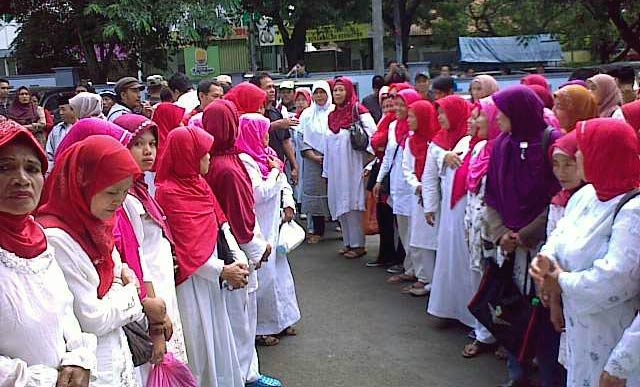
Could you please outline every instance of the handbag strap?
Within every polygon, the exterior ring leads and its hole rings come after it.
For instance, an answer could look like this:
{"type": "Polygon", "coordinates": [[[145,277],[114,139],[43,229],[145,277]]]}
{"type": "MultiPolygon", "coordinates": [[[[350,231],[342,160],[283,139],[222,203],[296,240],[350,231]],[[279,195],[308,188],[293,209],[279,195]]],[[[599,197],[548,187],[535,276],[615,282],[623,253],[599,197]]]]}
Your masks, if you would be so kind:
{"type": "Polygon", "coordinates": [[[615,220],[618,214],[627,203],[631,200],[639,195],[640,195],[640,189],[636,188],[624,195],[621,199],[617,204],[614,213],[612,223],[616,221],[615,220]]]}
{"type": "Polygon", "coordinates": [[[359,102],[357,102],[353,105],[352,112],[352,119],[357,122],[362,123],[361,118],[359,112],[359,102]]]}

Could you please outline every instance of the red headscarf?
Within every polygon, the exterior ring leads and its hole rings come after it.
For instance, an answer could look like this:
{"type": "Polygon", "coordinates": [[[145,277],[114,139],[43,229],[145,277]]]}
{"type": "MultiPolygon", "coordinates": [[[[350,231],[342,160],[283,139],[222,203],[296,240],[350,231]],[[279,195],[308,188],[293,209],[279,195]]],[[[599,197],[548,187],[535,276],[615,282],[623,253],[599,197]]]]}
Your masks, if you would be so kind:
{"type": "Polygon", "coordinates": [[[255,211],[255,203],[252,184],[249,176],[239,156],[240,151],[236,148],[235,143],[239,133],[238,114],[234,104],[225,100],[218,100],[210,104],[205,110],[203,117],[204,129],[216,139],[212,149],[211,167],[205,179],[217,197],[225,213],[234,214],[229,220],[230,226],[239,244],[249,243],[253,238],[256,218],[255,211]]]}
{"type": "Polygon", "coordinates": [[[369,111],[363,105],[358,103],[358,97],[354,85],[350,78],[346,77],[340,77],[334,81],[332,88],[332,92],[338,84],[344,86],[346,93],[344,102],[340,105],[336,104],[335,110],[329,114],[328,121],[330,130],[336,135],[340,130],[349,128],[356,119],[355,114],[364,114],[369,111]],[[357,103],[358,105],[358,112],[354,112],[354,107],[357,103]]]}
{"type": "Polygon", "coordinates": [[[213,137],[201,129],[192,127],[182,127],[171,131],[167,138],[166,151],[159,163],[158,173],[156,178],[157,186],[156,196],[165,213],[174,238],[176,258],[178,263],[177,286],[183,282],[208,261],[214,252],[216,247],[219,226],[226,221],[215,196],[206,182],[200,174],[200,161],[212,148],[214,141],[213,137]]]}
{"type": "Polygon", "coordinates": [[[166,147],[168,133],[181,125],[185,113],[185,109],[172,103],[166,102],[162,102],[156,105],[152,118],[153,122],[157,123],[158,130],[157,160],[160,160],[166,147]]]}
{"type": "Polygon", "coordinates": [[[598,118],[580,122],[576,125],[578,147],[583,155],[585,180],[594,186],[599,201],[607,201],[619,195],[626,193],[639,186],[640,182],[640,160],[638,156],[638,147],[637,136],[633,128],[623,121],[610,118],[598,118]]]}
{"type": "Polygon", "coordinates": [[[231,89],[230,91],[225,94],[224,99],[228,100],[234,103],[240,115],[247,113],[257,113],[260,109],[266,105],[267,99],[267,93],[259,87],[249,82],[242,82],[231,89]]]}
{"type": "Polygon", "coordinates": [[[537,85],[542,87],[548,90],[550,89],[550,86],[547,80],[544,76],[537,74],[531,74],[526,76],[521,79],[521,84],[529,86],[533,85],[537,85]]]}
{"type": "Polygon", "coordinates": [[[623,105],[622,109],[626,122],[633,127],[636,132],[640,132],[640,100],[635,101],[623,105]]]}
{"type": "Polygon", "coordinates": [[[461,97],[456,95],[450,95],[435,102],[435,106],[443,109],[449,121],[449,129],[439,131],[431,141],[446,151],[452,150],[456,145],[468,132],[468,119],[470,115],[470,104],[461,97]]]}
{"type": "Polygon", "coordinates": [[[548,109],[552,109],[554,105],[554,99],[551,93],[548,88],[541,86],[537,84],[532,84],[527,87],[531,88],[542,101],[544,105],[544,107],[548,109]]]}
{"type": "MultiPolygon", "coordinates": [[[[575,130],[557,140],[550,148],[550,158],[553,159],[553,156],[556,150],[560,151],[563,154],[575,160],[578,147],[577,136],[575,130]]],[[[578,186],[571,190],[563,189],[552,198],[551,203],[562,207],[566,207],[572,195],[585,185],[581,184],[578,186]]]]}
{"type": "MultiPolygon", "coordinates": [[[[36,222],[31,214],[17,215],[0,212],[0,246],[4,249],[15,254],[19,257],[28,259],[33,258],[43,253],[47,247],[47,241],[44,233],[42,229],[36,222]]],[[[41,161],[41,169],[43,172],[47,171],[47,158],[45,152],[30,131],[13,121],[5,120],[0,123],[0,149],[19,139],[27,142],[33,150],[36,156],[41,161]]]]}
{"type": "Polygon", "coordinates": [[[45,185],[46,200],[38,212],[38,219],[45,228],[59,228],[65,231],[79,244],[94,264],[100,280],[97,291],[99,299],[103,297],[111,287],[114,277],[114,263],[112,256],[114,245],[114,236],[115,216],[107,220],[100,220],[91,213],[90,205],[94,196],[106,188],[141,172],[138,166],[128,150],[114,138],[102,135],[95,135],[75,144],[62,153],[45,185]]]}
{"type": "MultiPolygon", "coordinates": [[[[301,88],[297,89],[294,95],[294,101],[298,101],[297,100],[299,96],[303,96],[305,99],[307,103],[307,107],[310,107],[312,103],[312,96],[310,90],[306,88],[301,88]]],[[[296,116],[298,119],[304,110],[305,109],[303,109],[296,112],[296,116]]]]}
{"type": "MultiPolygon", "coordinates": [[[[174,242],[163,211],[155,199],[150,195],[148,186],[145,181],[143,174],[140,174],[135,180],[133,185],[129,191],[129,193],[140,201],[149,217],[159,226],[163,229],[164,235],[172,244],[174,242]]],[[[158,128],[156,123],[142,115],[134,114],[126,114],[117,118],[114,123],[131,133],[134,137],[128,144],[129,149],[135,144],[135,137],[144,133],[147,130],[151,131],[157,142],[158,138],[158,128]]]]}
{"type": "Polygon", "coordinates": [[[396,120],[395,112],[391,111],[382,117],[382,118],[378,123],[376,132],[372,135],[371,140],[371,145],[377,158],[382,161],[385,151],[388,140],[388,136],[390,124],[396,120]]]}
{"type": "MultiPolygon", "coordinates": [[[[397,119],[395,129],[396,139],[399,146],[404,147],[405,142],[409,135],[409,127],[407,118],[401,119],[397,119]]],[[[403,89],[398,93],[397,98],[402,100],[405,104],[407,108],[414,102],[422,99],[421,95],[414,89],[403,89]]]]}
{"type": "MultiPolygon", "coordinates": [[[[451,95],[437,101],[435,104],[443,110],[449,122],[449,130],[441,130],[432,141],[442,148],[449,151],[453,149],[460,140],[468,134],[468,121],[471,111],[469,103],[461,97],[456,95],[451,95]]],[[[466,183],[472,150],[475,145],[480,139],[474,135],[469,145],[469,150],[466,155],[461,166],[456,170],[453,184],[453,188],[451,200],[451,208],[453,208],[461,198],[465,196],[466,192],[466,183]]]]}
{"type": "Polygon", "coordinates": [[[409,107],[415,114],[418,126],[414,133],[409,139],[410,149],[415,158],[414,171],[418,179],[421,180],[426,162],[428,146],[432,139],[440,130],[440,126],[437,119],[437,113],[433,104],[425,100],[419,100],[412,103],[409,107]]]}

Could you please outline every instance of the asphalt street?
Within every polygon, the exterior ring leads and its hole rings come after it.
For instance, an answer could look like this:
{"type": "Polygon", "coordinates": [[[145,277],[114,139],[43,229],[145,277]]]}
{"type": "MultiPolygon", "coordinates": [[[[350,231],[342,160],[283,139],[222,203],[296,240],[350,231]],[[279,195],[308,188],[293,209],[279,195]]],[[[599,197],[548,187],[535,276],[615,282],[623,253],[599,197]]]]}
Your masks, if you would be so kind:
{"type": "Polygon", "coordinates": [[[297,325],[299,336],[283,338],[278,346],[259,348],[261,372],[281,379],[286,387],[399,387],[420,386],[475,387],[494,386],[506,380],[506,366],[489,352],[474,359],[464,359],[460,354],[463,346],[470,341],[466,336],[470,330],[457,324],[443,329],[425,313],[426,299],[400,294],[401,285],[391,285],[384,282],[388,275],[383,268],[365,268],[365,263],[377,254],[377,237],[367,237],[368,256],[350,261],[337,254],[342,242],[334,234],[317,245],[305,245],[293,252],[289,258],[295,280],[303,320],[297,325]]]}

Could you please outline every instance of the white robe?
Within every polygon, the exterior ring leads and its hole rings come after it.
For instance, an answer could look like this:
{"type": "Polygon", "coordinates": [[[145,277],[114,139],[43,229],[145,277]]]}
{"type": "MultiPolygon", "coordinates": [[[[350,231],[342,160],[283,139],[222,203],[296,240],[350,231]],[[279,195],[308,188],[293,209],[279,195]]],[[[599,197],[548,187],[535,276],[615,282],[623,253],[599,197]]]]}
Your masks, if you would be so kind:
{"type": "MultiPolygon", "coordinates": [[[[561,286],[566,328],[568,386],[598,386],[600,376],[613,350],[620,340],[626,328],[630,326],[640,305],[640,197],[630,200],[619,213],[612,227],[613,213],[623,194],[606,202],[599,201],[592,185],[587,185],[573,195],[566,209],[565,216],[559,221],[556,229],[540,252],[558,262],[566,271],[558,277],[561,286]]],[[[637,385],[640,380],[636,380],[627,386],[637,385]]]]}
{"type": "Polygon", "coordinates": [[[628,380],[628,386],[631,387],[633,385],[631,381],[640,385],[640,314],[638,314],[630,327],[626,329],[622,338],[613,351],[604,369],[610,374],[619,378],[628,380]]]}
{"type": "Polygon", "coordinates": [[[96,339],[94,335],[82,332],[78,321],[73,313],[73,296],[69,290],[62,271],[55,260],[53,248],[49,246],[46,251],[34,258],[26,259],[17,256],[13,253],[0,248],[0,281],[2,288],[2,297],[0,297],[0,324],[3,336],[0,342],[0,385],[22,387],[32,386],[55,387],[57,381],[59,366],[78,366],[94,372],[96,363],[96,339]]]}
{"type": "Polygon", "coordinates": [[[265,181],[258,165],[249,155],[243,153],[239,155],[251,179],[254,192],[257,219],[264,237],[272,245],[272,254],[257,272],[259,286],[257,292],[258,318],[256,335],[271,335],[280,333],[300,320],[300,312],[296,296],[294,280],[292,275],[287,256],[277,253],[276,249],[281,221],[281,199],[285,208],[289,207],[295,209],[295,202],[292,195],[292,191],[287,181],[286,176],[273,168],[265,181]]]}
{"type": "MultiPolygon", "coordinates": [[[[336,134],[330,131],[325,142],[322,176],[328,179],[327,184],[328,199],[329,207],[333,220],[337,220],[339,216],[351,211],[365,211],[365,180],[363,176],[363,169],[366,165],[367,153],[353,150],[351,146],[349,130],[341,130],[336,134]]],[[[371,114],[367,113],[360,116],[366,131],[370,138],[377,128],[371,114]]],[[[369,153],[373,154],[373,150],[369,149],[369,153]]]]}
{"type": "Polygon", "coordinates": [[[390,124],[385,152],[380,168],[380,171],[377,177],[377,182],[381,183],[387,174],[389,174],[390,190],[390,199],[389,203],[393,210],[393,214],[403,216],[410,217],[413,213],[415,198],[415,187],[412,187],[406,179],[403,168],[403,160],[406,147],[399,147],[396,136],[396,130],[397,120],[390,124]]]}
{"type": "MultiPolygon", "coordinates": [[[[430,143],[428,152],[426,165],[423,177],[423,197],[425,213],[436,212],[440,208],[440,220],[438,234],[438,248],[433,278],[431,294],[428,305],[428,313],[438,317],[455,319],[470,327],[475,327],[475,320],[469,311],[467,307],[476,290],[473,284],[469,262],[469,252],[465,238],[464,221],[464,214],[466,206],[466,197],[464,197],[451,209],[452,188],[456,170],[448,167],[444,162],[444,157],[447,152],[436,144],[430,143]]],[[[464,158],[469,146],[470,137],[468,136],[460,140],[453,151],[462,153],[460,157],[464,158]]]]}
{"type": "Polygon", "coordinates": [[[214,251],[208,261],[204,264],[189,278],[177,287],[178,304],[181,316],[190,369],[198,381],[198,386],[219,387],[244,387],[244,378],[241,373],[231,325],[228,315],[223,291],[220,286],[219,278],[225,263],[216,257],[218,252],[214,251]]]}
{"type": "Polygon", "coordinates": [[[173,255],[170,242],[165,237],[162,229],[147,213],[141,202],[132,195],[128,195],[124,202],[123,206],[130,220],[141,249],[140,258],[145,281],[152,282],[157,296],[165,301],[167,313],[173,324],[173,334],[167,345],[167,351],[172,353],[175,357],[183,362],[188,363],[181,320],[179,312],[175,287],[173,255]]]}
{"type": "Polygon", "coordinates": [[[115,248],[112,254],[115,264],[114,270],[115,280],[108,292],[102,299],[97,297],[97,290],[100,281],[94,265],[79,243],[63,230],[56,228],[47,228],[45,232],[51,245],[55,250],[56,259],[62,270],[65,278],[74,297],[74,312],[84,332],[95,334],[97,338],[97,368],[95,374],[97,379],[91,383],[91,387],[136,386],[133,370],[133,363],[127,340],[122,327],[129,323],[140,320],[144,317],[137,290],[134,284],[122,285],[120,280],[123,264],[115,248]]]}

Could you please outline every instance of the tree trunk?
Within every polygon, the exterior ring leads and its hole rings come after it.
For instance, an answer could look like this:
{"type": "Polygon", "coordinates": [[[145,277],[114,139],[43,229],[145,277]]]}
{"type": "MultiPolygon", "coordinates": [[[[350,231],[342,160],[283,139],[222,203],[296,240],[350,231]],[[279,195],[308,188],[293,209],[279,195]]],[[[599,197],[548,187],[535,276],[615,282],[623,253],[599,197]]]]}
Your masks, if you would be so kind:
{"type": "Polygon", "coordinates": [[[637,26],[640,22],[639,20],[635,20],[633,24],[629,25],[624,18],[622,14],[623,2],[621,1],[607,1],[607,9],[609,17],[618,30],[621,38],[624,40],[628,47],[633,48],[636,52],[640,53],[640,38],[637,26]]]}
{"type": "Polygon", "coordinates": [[[102,70],[97,58],[94,45],[92,41],[84,38],[81,31],[77,33],[79,39],[80,47],[85,60],[88,72],[93,83],[106,83],[106,79],[108,72],[102,70]]]}

